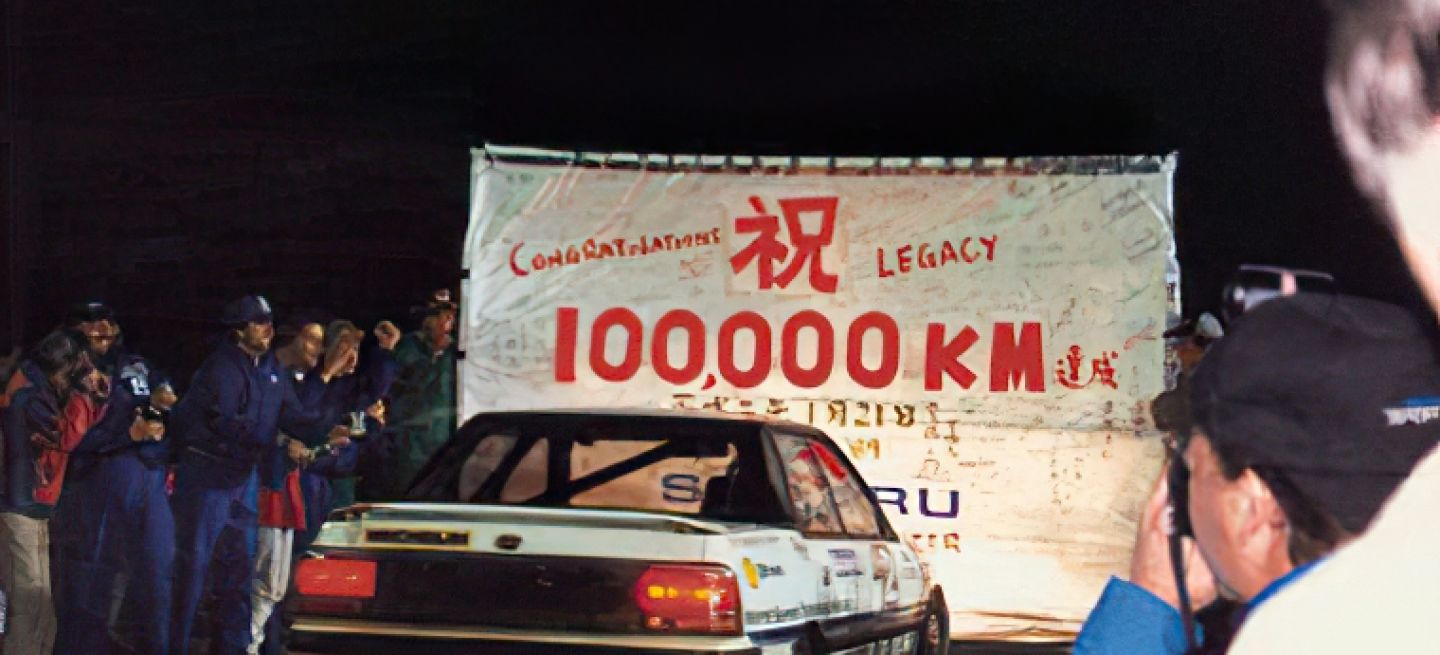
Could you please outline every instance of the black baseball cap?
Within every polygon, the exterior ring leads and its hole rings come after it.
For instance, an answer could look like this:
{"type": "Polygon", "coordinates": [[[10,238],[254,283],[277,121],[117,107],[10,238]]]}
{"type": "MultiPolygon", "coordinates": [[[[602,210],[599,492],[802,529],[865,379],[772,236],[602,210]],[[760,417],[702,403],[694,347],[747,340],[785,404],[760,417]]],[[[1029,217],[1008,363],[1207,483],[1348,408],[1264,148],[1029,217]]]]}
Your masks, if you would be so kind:
{"type": "Polygon", "coordinates": [[[221,318],[221,322],[228,327],[241,327],[250,323],[260,324],[273,322],[273,312],[269,303],[262,295],[249,295],[231,302],[224,307],[221,318]]]}
{"type": "Polygon", "coordinates": [[[72,305],[68,311],[65,325],[70,326],[75,326],[83,323],[99,321],[115,322],[115,314],[112,308],[100,301],[87,301],[72,305]]]}
{"type": "Polygon", "coordinates": [[[1440,370],[1425,322],[1402,308],[1378,301],[1337,294],[1301,294],[1264,303],[1238,319],[1230,332],[1210,349],[1190,379],[1190,405],[1194,424],[1220,451],[1240,456],[1243,466],[1277,468],[1307,499],[1353,533],[1362,530],[1408,473],[1440,440],[1440,370]]]}

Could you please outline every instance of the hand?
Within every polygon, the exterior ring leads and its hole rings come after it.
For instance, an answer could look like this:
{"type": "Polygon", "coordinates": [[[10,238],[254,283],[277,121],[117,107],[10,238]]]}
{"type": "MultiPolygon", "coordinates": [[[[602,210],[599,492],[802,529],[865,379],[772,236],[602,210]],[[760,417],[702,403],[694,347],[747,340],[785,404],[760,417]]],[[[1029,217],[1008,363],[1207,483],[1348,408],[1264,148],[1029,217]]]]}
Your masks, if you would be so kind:
{"type": "Polygon", "coordinates": [[[291,438],[287,443],[287,455],[291,461],[302,467],[307,465],[310,461],[310,452],[303,442],[291,438]]]}
{"type": "MultiPolygon", "coordinates": [[[[1152,593],[1173,607],[1179,609],[1179,598],[1169,551],[1169,535],[1173,530],[1173,514],[1169,501],[1167,469],[1162,470],[1141,517],[1138,536],[1132,558],[1130,576],[1131,582],[1152,593]]],[[[1217,596],[1215,579],[1193,539],[1186,537],[1183,544],[1187,589],[1192,608],[1199,609],[1213,602],[1217,596]]]]}
{"type": "Polygon", "coordinates": [[[173,408],[178,402],[178,397],[172,387],[167,384],[159,387],[152,393],[151,400],[151,404],[158,409],[169,410],[173,408]]]}
{"type": "Polygon", "coordinates": [[[382,426],[385,425],[386,408],[383,401],[377,401],[366,409],[366,415],[374,420],[382,426]]]}
{"type": "Polygon", "coordinates": [[[111,391],[110,380],[108,376],[96,370],[92,370],[84,380],[83,387],[90,393],[97,398],[102,399],[107,399],[110,395],[111,391]]]}
{"type": "Polygon", "coordinates": [[[334,449],[342,448],[351,444],[350,433],[350,428],[344,425],[333,427],[328,436],[328,444],[334,449]]]}
{"type": "Polygon", "coordinates": [[[159,441],[163,439],[165,430],[164,424],[156,421],[147,421],[142,417],[136,416],[129,429],[129,437],[133,442],[154,441],[159,441]]]}
{"type": "Polygon", "coordinates": [[[342,339],[337,345],[326,352],[322,374],[322,379],[327,383],[332,379],[352,372],[358,363],[358,352],[353,345],[342,339]]]}
{"type": "Polygon", "coordinates": [[[391,322],[386,320],[381,322],[374,328],[374,333],[381,348],[388,351],[393,351],[401,336],[401,331],[391,322]]]}

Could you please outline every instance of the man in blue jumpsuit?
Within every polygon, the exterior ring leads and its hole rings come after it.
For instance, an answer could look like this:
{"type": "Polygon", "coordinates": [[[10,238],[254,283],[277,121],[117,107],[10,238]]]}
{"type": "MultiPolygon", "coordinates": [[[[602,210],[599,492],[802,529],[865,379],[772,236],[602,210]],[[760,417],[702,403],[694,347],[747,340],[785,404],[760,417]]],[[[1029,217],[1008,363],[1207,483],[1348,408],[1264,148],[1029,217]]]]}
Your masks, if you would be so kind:
{"type": "Polygon", "coordinates": [[[55,581],[58,630],[55,653],[102,654],[109,649],[107,621],[118,573],[128,573],[130,601],[139,623],[137,652],[163,655],[167,652],[175,533],[164,485],[168,456],[162,414],[175,400],[169,382],[142,358],[124,351],[118,342],[119,329],[109,308],[99,303],[87,303],[74,310],[69,324],[86,338],[90,358],[110,383],[105,387],[104,414],[70,454],[65,487],[54,518],[55,581]],[[141,417],[142,408],[156,406],[147,419],[141,417]]]}
{"type": "MultiPolygon", "coordinates": [[[[354,504],[355,474],[361,458],[381,457],[383,423],[373,415],[372,408],[388,392],[399,371],[393,353],[401,335],[394,325],[385,320],[375,328],[376,343],[365,349],[364,356],[355,359],[350,371],[336,378],[325,388],[322,404],[331,422],[349,421],[348,416],[355,412],[365,412],[365,432],[371,437],[317,460],[302,472],[301,482],[305,495],[307,526],[306,531],[297,534],[295,551],[298,556],[314,540],[324,520],[333,509],[354,504]]],[[[359,353],[364,333],[348,321],[336,320],[326,328],[327,352],[359,353]]],[[[295,435],[312,446],[322,443],[326,434],[295,435]]],[[[320,374],[318,368],[309,375],[320,374]]]]}
{"type": "MultiPolygon", "coordinates": [[[[280,429],[295,433],[323,428],[323,415],[301,403],[292,382],[269,348],[274,334],[272,309],[262,296],[248,296],[227,305],[221,318],[227,329],[226,341],[204,362],[171,419],[181,445],[172,505],[176,531],[176,570],[170,652],[184,655],[192,636],[193,623],[208,574],[212,575],[217,599],[211,612],[218,629],[212,637],[212,651],[227,654],[244,653],[250,641],[250,593],[253,574],[257,517],[257,461],[275,450],[280,429]]],[[[323,376],[305,383],[324,385],[329,377],[323,376]]],[[[305,397],[318,398],[320,394],[306,392],[305,397]]]]}
{"type": "Polygon", "coordinates": [[[141,615],[140,643],[135,644],[137,652],[163,655],[166,651],[174,551],[174,529],[165,489],[167,455],[163,421],[153,414],[148,421],[138,413],[153,403],[148,368],[129,365],[113,388],[100,422],[89,430],[71,456],[67,483],[58,507],[56,553],[64,573],[57,582],[57,608],[61,608],[56,649],[57,655],[102,653],[109,649],[107,623],[117,576],[121,570],[128,572],[130,600],[141,615]]]}

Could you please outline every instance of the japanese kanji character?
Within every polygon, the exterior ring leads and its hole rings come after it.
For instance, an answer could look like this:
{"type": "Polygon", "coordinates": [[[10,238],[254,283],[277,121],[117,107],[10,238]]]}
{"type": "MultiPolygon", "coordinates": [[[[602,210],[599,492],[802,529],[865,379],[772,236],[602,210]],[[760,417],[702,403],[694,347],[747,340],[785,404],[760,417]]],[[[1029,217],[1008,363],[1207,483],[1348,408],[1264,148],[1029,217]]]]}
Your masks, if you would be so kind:
{"type": "Polygon", "coordinates": [[[778,219],[774,214],[767,214],[763,201],[753,195],[749,200],[758,215],[737,218],[735,224],[737,234],[760,233],[753,241],[731,258],[732,271],[738,273],[758,258],[758,279],[760,289],[768,289],[775,285],[786,289],[803,268],[808,268],[808,277],[811,287],[819,292],[835,293],[839,276],[824,272],[822,256],[823,248],[833,242],[837,212],[838,197],[785,198],[778,201],[785,220],[790,244],[796,251],[786,267],[777,276],[774,272],[774,263],[785,261],[791,249],[778,240],[778,219]],[[817,234],[805,233],[800,216],[807,212],[821,212],[821,228],[817,234]]]}

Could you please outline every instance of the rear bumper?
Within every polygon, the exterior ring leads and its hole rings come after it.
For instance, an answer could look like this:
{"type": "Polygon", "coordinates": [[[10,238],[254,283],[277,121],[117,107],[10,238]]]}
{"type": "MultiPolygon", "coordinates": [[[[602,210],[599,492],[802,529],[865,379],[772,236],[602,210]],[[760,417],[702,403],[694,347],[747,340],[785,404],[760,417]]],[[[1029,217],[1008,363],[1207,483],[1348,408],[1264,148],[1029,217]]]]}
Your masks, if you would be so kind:
{"type": "Polygon", "coordinates": [[[716,637],[589,634],[468,627],[407,624],[350,619],[316,618],[297,618],[291,627],[289,646],[291,650],[321,653],[343,652],[349,655],[399,655],[407,653],[459,654],[474,655],[485,653],[581,653],[599,655],[626,653],[669,655],[685,653],[759,654],[747,637],[716,637]]]}

